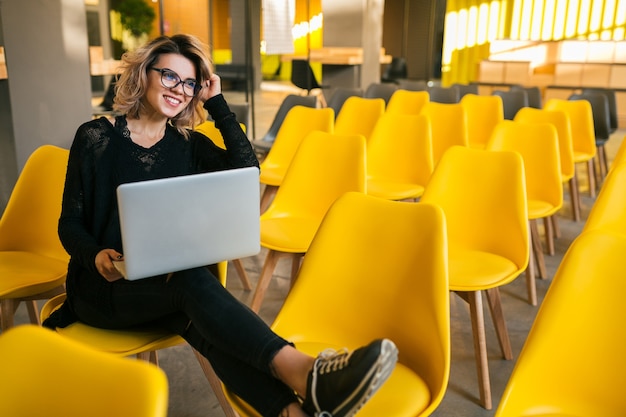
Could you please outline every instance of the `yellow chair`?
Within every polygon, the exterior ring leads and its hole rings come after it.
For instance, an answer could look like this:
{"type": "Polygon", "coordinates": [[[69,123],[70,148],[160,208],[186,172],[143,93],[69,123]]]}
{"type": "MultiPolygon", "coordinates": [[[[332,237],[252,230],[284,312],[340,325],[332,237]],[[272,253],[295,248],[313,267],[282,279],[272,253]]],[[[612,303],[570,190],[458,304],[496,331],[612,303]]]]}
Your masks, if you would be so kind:
{"type": "MultiPolygon", "coordinates": [[[[441,209],[433,205],[391,201],[357,193],[345,193],[329,210],[307,253],[297,280],[272,326],[277,333],[295,343],[296,347],[313,355],[327,348],[355,348],[377,338],[390,338],[399,348],[398,364],[385,384],[358,413],[358,417],[413,417],[431,415],[441,402],[447,387],[450,367],[449,298],[447,279],[445,220],[441,209]]],[[[249,406],[230,392],[226,395],[242,417],[259,416],[249,406]]]]}
{"type": "Polygon", "coordinates": [[[550,110],[563,110],[568,114],[571,126],[573,150],[574,154],[574,163],[586,163],[589,189],[589,193],[591,197],[596,197],[596,185],[594,169],[594,161],[597,151],[594,128],[593,115],[591,105],[587,100],[569,100],[553,98],[547,101],[544,108],[550,110]]]}
{"type": "Polygon", "coordinates": [[[376,123],[385,111],[385,100],[382,98],[368,98],[356,96],[351,96],[343,104],[340,111],[335,119],[334,132],[343,135],[350,135],[359,134],[365,137],[367,142],[376,123]]]}
{"type": "MultiPolygon", "coordinates": [[[[210,139],[215,145],[225,150],[225,145],[224,140],[220,131],[215,127],[215,122],[211,120],[208,120],[196,126],[194,129],[210,139]]],[[[240,125],[245,134],[246,131],[246,125],[242,123],[240,125]]]]}
{"type": "Polygon", "coordinates": [[[317,131],[309,134],[301,143],[283,182],[270,206],[260,217],[260,245],[268,250],[250,306],[253,311],[258,312],[278,261],[280,257],[288,256],[292,259],[291,280],[293,285],[302,258],[306,252],[327,210],[338,197],[349,191],[366,192],[366,146],[364,137],[358,134],[347,135],[317,131]]]}
{"type": "MultiPolygon", "coordinates": [[[[140,359],[158,365],[158,355],[156,351],[186,343],[182,337],[160,329],[151,327],[129,330],[112,330],[93,327],[80,322],[76,322],[64,328],[57,328],[56,333],[101,351],[121,357],[136,356],[140,359]]],[[[194,349],[194,353],[226,416],[231,417],[236,417],[232,409],[223,394],[220,381],[207,359],[194,349]]],[[[41,309],[41,322],[45,321],[52,313],[62,305],[66,298],[66,294],[64,293],[50,299],[41,309]]],[[[221,262],[215,265],[210,266],[211,270],[219,279],[222,285],[226,285],[227,262],[221,262]]]]}
{"type": "MultiPolygon", "coordinates": [[[[569,120],[569,116],[564,110],[549,110],[526,107],[519,110],[513,121],[532,123],[550,123],[554,125],[557,130],[559,145],[562,182],[569,184],[570,204],[574,221],[580,221],[581,215],[580,205],[581,207],[580,196],[578,190],[578,178],[575,167],[571,125],[569,120]]],[[[558,225],[556,221],[556,216],[552,216],[556,234],[558,225]]]]}
{"type": "Polygon", "coordinates": [[[529,257],[528,213],[522,156],[514,152],[493,152],[457,146],[447,151],[434,171],[430,181],[420,201],[441,206],[445,214],[448,234],[450,290],[456,293],[469,303],[473,333],[481,403],[487,410],[492,407],[481,292],[486,293],[504,359],[512,359],[512,351],[502,310],[499,287],[511,282],[527,268],[529,257]]]}
{"type": "Polygon", "coordinates": [[[626,234],[626,191],[626,163],[622,163],[615,165],[611,168],[590,211],[582,231],[603,230],[617,233],[626,234]]]}
{"type": "Polygon", "coordinates": [[[415,200],[421,196],[433,170],[432,151],[432,137],[430,124],[427,116],[396,113],[385,113],[378,121],[371,135],[367,148],[367,194],[391,200],[415,200]]]}
{"type": "Polygon", "coordinates": [[[260,183],[265,185],[260,204],[262,213],[266,210],[280,185],[302,139],[313,131],[333,132],[334,122],[334,111],[330,108],[313,108],[297,105],[289,110],[277,134],[273,144],[260,166],[260,183]]]}
{"type": "Polygon", "coordinates": [[[599,232],[583,232],[573,243],[563,259],[539,310],[508,382],[496,413],[496,417],[530,416],[593,417],[597,416],[616,417],[626,415],[626,398],[623,387],[626,364],[623,357],[626,347],[626,334],[623,330],[623,319],[626,315],[626,305],[623,298],[626,288],[626,264],[623,259],[626,248],[626,236],[603,231],[599,232]]]}
{"type": "Polygon", "coordinates": [[[531,247],[529,264],[526,272],[526,276],[529,300],[532,305],[537,305],[537,298],[535,280],[535,262],[539,272],[539,277],[546,279],[547,275],[544,257],[537,224],[537,219],[544,219],[546,244],[554,250],[554,243],[552,223],[549,219],[563,206],[563,193],[557,132],[555,127],[548,123],[527,123],[505,120],[497,125],[487,146],[487,150],[498,151],[511,151],[519,153],[523,160],[526,185],[528,212],[531,236],[531,247]]]}
{"type": "Polygon", "coordinates": [[[423,106],[430,101],[430,97],[427,91],[411,91],[402,89],[398,89],[392,95],[386,107],[385,112],[388,113],[409,114],[416,115],[420,113],[423,106]]]}
{"type": "MultiPolygon", "coordinates": [[[[614,91],[610,90],[599,91],[584,90],[580,93],[574,93],[569,96],[567,100],[586,100],[591,104],[595,140],[597,155],[597,168],[596,173],[598,177],[596,184],[600,185],[606,176],[608,169],[608,161],[606,151],[606,144],[614,131],[611,126],[611,113],[609,102],[609,97],[615,97],[614,91]]],[[[596,165],[594,161],[594,171],[596,165]]]]}
{"type": "Polygon", "coordinates": [[[433,145],[432,146],[434,167],[438,163],[445,151],[452,146],[468,146],[467,115],[464,107],[459,103],[439,103],[431,101],[425,104],[421,113],[427,116],[431,123],[433,145]]]}
{"type": "Polygon", "coordinates": [[[13,326],[15,311],[22,301],[27,302],[31,323],[38,323],[37,307],[35,301],[49,298],[64,291],[64,287],[69,258],[59,239],[57,231],[61,208],[65,177],[69,154],[67,150],[51,145],[44,145],[35,150],[28,159],[16,183],[0,222],[0,329],[5,330],[13,326]]]}
{"type": "Polygon", "coordinates": [[[0,415],[15,417],[47,416],[52,417],[166,417],[168,408],[168,382],[164,372],[153,365],[119,358],[87,347],[81,344],[62,337],[46,329],[32,325],[21,325],[0,335],[0,367],[2,374],[0,381],[0,415]]]}
{"type": "Polygon", "coordinates": [[[502,100],[501,96],[489,95],[465,94],[460,101],[467,115],[468,143],[470,147],[482,149],[486,146],[496,125],[504,120],[504,113],[502,100]]]}

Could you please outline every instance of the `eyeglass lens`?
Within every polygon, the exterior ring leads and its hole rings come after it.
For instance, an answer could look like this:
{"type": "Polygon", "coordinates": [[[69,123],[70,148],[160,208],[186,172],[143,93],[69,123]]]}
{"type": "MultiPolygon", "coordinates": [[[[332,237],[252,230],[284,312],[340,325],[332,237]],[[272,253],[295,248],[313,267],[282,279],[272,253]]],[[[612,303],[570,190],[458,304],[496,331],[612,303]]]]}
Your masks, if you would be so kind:
{"type": "Polygon", "coordinates": [[[179,84],[183,84],[183,91],[185,95],[190,96],[194,96],[197,92],[197,81],[192,79],[181,80],[178,74],[175,72],[166,68],[164,69],[152,68],[156,71],[161,72],[161,82],[164,87],[169,88],[176,88],[179,84]]]}

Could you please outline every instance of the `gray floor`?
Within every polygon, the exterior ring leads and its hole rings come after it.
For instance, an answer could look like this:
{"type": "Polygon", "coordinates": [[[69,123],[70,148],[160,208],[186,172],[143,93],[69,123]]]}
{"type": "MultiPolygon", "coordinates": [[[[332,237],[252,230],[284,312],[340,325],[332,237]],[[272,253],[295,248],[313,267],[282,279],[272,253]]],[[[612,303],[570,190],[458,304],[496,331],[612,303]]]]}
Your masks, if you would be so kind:
{"type": "MultiPolygon", "coordinates": [[[[502,359],[488,311],[485,311],[489,363],[494,409],[488,412],[478,405],[478,394],[471,328],[468,309],[465,303],[456,296],[451,295],[451,312],[452,360],[450,380],[446,396],[434,416],[452,416],[481,417],[493,415],[515,362],[502,359]]],[[[160,364],[168,376],[170,387],[170,398],[169,417],[211,417],[223,416],[195,358],[188,346],[179,346],[159,352],[160,364]]],[[[504,313],[507,323],[515,358],[518,356],[538,309],[528,304],[526,297],[525,278],[521,277],[501,289],[504,313]]],[[[562,235],[556,242],[556,256],[546,256],[549,279],[537,281],[538,298],[541,302],[563,255],[572,241],[580,232],[584,221],[576,223],[571,220],[569,201],[566,193],[566,204],[560,212],[558,219],[562,235]]],[[[286,94],[295,91],[281,84],[265,83],[262,91],[255,96],[255,106],[256,138],[260,137],[267,130],[278,106],[286,94]]],[[[275,316],[283,301],[288,289],[289,264],[281,260],[269,289],[260,314],[269,324],[275,316]]],[[[249,303],[252,296],[251,292],[244,291],[234,268],[230,265],[227,287],[245,303],[249,303]]],[[[243,263],[254,285],[264,259],[265,250],[257,256],[245,259],[243,263]]],[[[608,154],[611,160],[626,131],[619,130],[607,144],[608,154]]],[[[584,190],[582,196],[582,214],[585,219],[594,201],[584,190]]],[[[226,92],[227,99],[234,103],[244,102],[244,94],[226,92]]],[[[20,306],[16,322],[22,323],[27,321],[25,309],[20,306]]],[[[579,170],[581,185],[586,188],[586,170],[581,166],[579,170]]]]}

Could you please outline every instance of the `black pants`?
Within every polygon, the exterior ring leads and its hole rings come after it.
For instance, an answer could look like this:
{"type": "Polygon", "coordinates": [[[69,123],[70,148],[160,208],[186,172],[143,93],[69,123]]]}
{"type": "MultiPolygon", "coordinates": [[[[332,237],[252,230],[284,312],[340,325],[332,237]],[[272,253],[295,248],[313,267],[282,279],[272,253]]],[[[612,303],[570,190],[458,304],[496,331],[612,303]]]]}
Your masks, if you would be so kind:
{"type": "Polygon", "coordinates": [[[180,335],[193,347],[208,359],[218,375],[227,387],[251,405],[264,416],[276,417],[286,405],[297,400],[294,392],[279,380],[273,377],[269,365],[276,353],[288,343],[273,332],[262,319],[228,292],[207,268],[195,268],[175,273],[169,278],[162,276],[134,281],[118,280],[110,284],[110,307],[106,313],[80,300],[80,295],[73,302],[74,310],[81,321],[96,327],[118,329],[136,326],[155,325],[180,335]]]}

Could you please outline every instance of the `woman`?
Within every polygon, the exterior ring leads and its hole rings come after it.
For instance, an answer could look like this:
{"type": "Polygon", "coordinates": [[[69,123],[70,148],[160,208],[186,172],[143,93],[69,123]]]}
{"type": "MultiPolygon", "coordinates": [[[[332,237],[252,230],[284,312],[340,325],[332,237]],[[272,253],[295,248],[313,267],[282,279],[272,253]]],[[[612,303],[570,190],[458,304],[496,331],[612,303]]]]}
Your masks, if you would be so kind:
{"type": "Polygon", "coordinates": [[[122,183],[258,165],[253,149],[223,97],[219,76],[210,72],[210,64],[198,39],[185,35],[159,38],[123,57],[123,71],[116,85],[115,109],[123,114],[112,122],[105,118],[90,121],[79,127],[71,147],[59,229],[61,241],[71,257],[67,278],[67,299],[62,308],[43,324],[49,327],[65,327],[77,319],[95,327],[118,329],[147,324],[156,325],[180,335],[209,360],[224,383],[264,416],[351,416],[360,408],[389,375],[397,356],[396,348],[390,340],[378,340],[353,352],[326,352],[316,358],[303,354],[287,341],[274,334],[260,318],[232,296],[206,268],[197,268],[135,281],[125,281],[112,263],[123,255],[115,189],[122,183]],[[206,118],[204,110],[208,111],[223,135],[227,150],[217,148],[208,138],[189,129],[206,118]]]}

